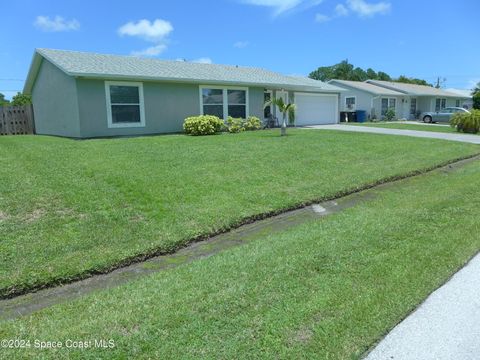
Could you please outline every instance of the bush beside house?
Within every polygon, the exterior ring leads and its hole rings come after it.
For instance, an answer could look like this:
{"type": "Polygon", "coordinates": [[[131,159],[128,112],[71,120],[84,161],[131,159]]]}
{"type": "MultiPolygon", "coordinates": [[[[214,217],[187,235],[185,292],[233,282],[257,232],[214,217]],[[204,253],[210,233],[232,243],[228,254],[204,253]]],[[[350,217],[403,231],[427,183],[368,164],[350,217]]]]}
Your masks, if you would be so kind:
{"type": "Polygon", "coordinates": [[[465,133],[478,133],[480,130],[480,110],[473,109],[470,113],[463,112],[455,113],[452,117],[450,121],[450,125],[456,128],[459,132],[461,131],[465,133]]]}
{"type": "Polygon", "coordinates": [[[185,132],[190,135],[212,135],[219,132],[223,130],[224,124],[222,120],[215,116],[209,115],[203,115],[199,116],[187,117],[184,121],[183,127],[185,132]]]}
{"type": "Polygon", "coordinates": [[[261,130],[261,122],[258,117],[250,116],[247,119],[228,117],[225,125],[222,120],[216,116],[208,115],[201,115],[186,118],[184,121],[183,127],[186,134],[193,135],[212,135],[220,132],[226,130],[231,133],[237,133],[245,131],[261,130]]]}

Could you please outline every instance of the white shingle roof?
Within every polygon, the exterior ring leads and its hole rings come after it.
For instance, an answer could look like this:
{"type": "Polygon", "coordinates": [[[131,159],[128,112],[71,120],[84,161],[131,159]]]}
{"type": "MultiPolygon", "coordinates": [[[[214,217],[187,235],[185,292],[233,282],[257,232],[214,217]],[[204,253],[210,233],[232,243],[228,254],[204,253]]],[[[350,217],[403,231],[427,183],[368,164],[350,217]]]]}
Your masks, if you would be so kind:
{"type": "Polygon", "coordinates": [[[190,82],[210,84],[214,83],[221,84],[244,85],[280,88],[288,90],[301,90],[323,92],[339,92],[341,89],[323,82],[307,78],[287,76],[260,68],[212,64],[207,64],[178,61],[172,61],[129,56],[110,55],[82,52],[47,49],[37,49],[34,58],[25,87],[26,93],[30,91],[36,76],[35,67],[40,63],[35,57],[41,56],[49,61],[69,75],[99,78],[148,80],[190,82]]]}
{"type": "Polygon", "coordinates": [[[375,80],[367,80],[367,84],[368,83],[383,87],[404,93],[404,94],[420,96],[436,96],[461,98],[462,96],[458,94],[453,93],[440,89],[434,87],[412,84],[401,83],[395,82],[375,80]]]}
{"type": "Polygon", "coordinates": [[[405,94],[397,91],[378,86],[365,82],[356,81],[340,80],[333,79],[328,82],[333,83],[341,87],[342,85],[348,87],[354,88],[360,90],[376,95],[400,96],[404,96],[405,94]]]}

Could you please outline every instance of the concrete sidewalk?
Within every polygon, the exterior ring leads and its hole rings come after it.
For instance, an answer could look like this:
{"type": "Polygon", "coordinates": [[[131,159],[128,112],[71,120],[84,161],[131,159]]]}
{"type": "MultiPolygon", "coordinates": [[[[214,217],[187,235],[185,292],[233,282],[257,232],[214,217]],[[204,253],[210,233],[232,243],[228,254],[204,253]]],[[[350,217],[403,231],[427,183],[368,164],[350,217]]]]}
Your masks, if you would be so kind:
{"type": "Polygon", "coordinates": [[[381,128],[362,126],[357,126],[334,124],[336,125],[316,125],[303,127],[306,129],[335,130],[353,132],[374,133],[378,134],[395,135],[407,136],[425,138],[429,138],[462,142],[476,144],[480,144],[480,135],[445,133],[425,131],[394,129],[381,128]]]}
{"type": "Polygon", "coordinates": [[[428,360],[469,360],[480,359],[480,254],[472,259],[467,265],[457,273],[443,286],[431,294],[421,306],[393,329],[365,359],[370,360],[411,360],[415,359],[428,360]]]}

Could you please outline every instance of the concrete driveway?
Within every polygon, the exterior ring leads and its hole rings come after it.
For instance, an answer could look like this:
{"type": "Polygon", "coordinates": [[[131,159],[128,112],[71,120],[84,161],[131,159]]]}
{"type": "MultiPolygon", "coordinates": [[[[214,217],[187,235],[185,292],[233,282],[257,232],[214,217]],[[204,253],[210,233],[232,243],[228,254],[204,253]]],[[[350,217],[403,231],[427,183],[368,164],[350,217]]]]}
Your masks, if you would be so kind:
{"type": "Polygon", "coordinates": [[[453,276],[447,283],[431,294],[421,306],[393,329],[367,356],[364,360],[410,360],[414,359],[429,360],[475,360],[480,358],[480,255],[477,255],[462,269],[453,276]]]}
{"type": "Polygon", "coordinates": [[[336,130],[342,131],[355,132],[370,133],[390,135],[410,136],[412,137],[429,138],[462,142],[467,143],[480,144],[480,135],[476,135],[457,133],[440,133],[428,131],[424,131],[396,129],[379,128],[363,126],[355,126],[339,124],[332,125],[316,125],[304,127],[304,129],[336,130]]]}

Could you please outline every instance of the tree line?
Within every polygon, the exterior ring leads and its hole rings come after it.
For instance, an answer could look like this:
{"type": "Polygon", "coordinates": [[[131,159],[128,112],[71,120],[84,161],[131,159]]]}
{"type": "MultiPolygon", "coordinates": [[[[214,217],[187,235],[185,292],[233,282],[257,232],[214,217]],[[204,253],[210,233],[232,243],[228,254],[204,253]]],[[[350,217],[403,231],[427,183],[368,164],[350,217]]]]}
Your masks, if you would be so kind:
{"type": "Polygon", "coordinates": [[[31,96],[18,92],[17,94],[13,96],[11,101],[5,99],[5,95],[1,93],[0,94],[0,106],[20,106],[27,105],[31,104],[31,96]]]}
{"type": "Polygon", "coordinates": [[[402,75],[397,78],[393,78],[388,74],[382,71],[375,72],[371,67],[366,70],[359,67],[354,67],[354,65],[349,63],[347,59],[339,63],[331,66],[326,66],[320,67],[310,73],[309,77],[316,80],[327,81],[334,79],[356,81],[375,80],[390,81],[413,84],[429,86],[434,86],[423,79],[409,77],[402,75]]]}

